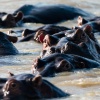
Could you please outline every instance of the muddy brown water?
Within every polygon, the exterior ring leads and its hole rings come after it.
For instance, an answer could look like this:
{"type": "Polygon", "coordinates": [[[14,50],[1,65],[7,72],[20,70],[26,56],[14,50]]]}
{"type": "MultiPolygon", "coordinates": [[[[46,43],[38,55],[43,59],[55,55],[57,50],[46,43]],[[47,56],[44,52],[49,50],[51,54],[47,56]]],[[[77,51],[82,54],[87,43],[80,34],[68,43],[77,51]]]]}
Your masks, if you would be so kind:
{"type": "MultiPolygon", "coordinates": [[[[69,93],[72,94],[70,97],[61,98],[60,100],[100,100],[100,69],[98,68],[96,68],[89,71],[84,70],[73,72],[67,72],[58,74],[56,77],[52,78],[45,78],[60,88],[64,91],[69,93]]],[[[28,42],[19,43],[14,44],[20,52],[19,55],[13,56],[0,56],[0,77],[7,77],[8,74],[7,73],[8,71],[12,72],[16,74],[25,73],[31,73],[30,69],[33,62],[33,59],[37,57],[40,53],[42,49],[42,45],[35,42],[33,41],[28,42]]],[[[25,4],[41,5],[60,4],[65,4],[73,6],[78,7],[94,14],[98,16],[100,16],[100,0],[0,0],[0,12],[3,11],[7,11],[5,12],[11,13],[17,9],[19,7],[25,4]]],[[[38,27],[42,26],[42,24],[28,24],[30,23],[26,24],[22,27],[14,28],[11,29],[17,30],[28,28],[30,29],[34,29],[38,27]]],[[[60,25],[71,27],[77,25],[75,20],[71,21],[69,21],[59,24],[60,25]]],[[[0,31],[7,33],[8,30],[11,30],[9,29],[2,29],[1,27],[0,31]]],[[[100,36],[96,36],[98,40],[99,42],[100,40],[100,36]]]]}

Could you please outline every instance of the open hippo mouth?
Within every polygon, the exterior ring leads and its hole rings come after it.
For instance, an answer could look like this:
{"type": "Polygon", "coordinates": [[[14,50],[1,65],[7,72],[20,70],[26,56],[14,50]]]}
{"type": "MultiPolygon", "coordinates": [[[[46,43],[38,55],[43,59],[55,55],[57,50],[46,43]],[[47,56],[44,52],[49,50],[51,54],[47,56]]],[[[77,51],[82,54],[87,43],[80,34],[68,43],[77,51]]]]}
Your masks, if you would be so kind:
{"type": "Polygon", "coordinates": [[[43,40],[46,34],[47,33],[43,30],[38,30],[35,35],[34,37],[34,41],[35,40],[38,42],[43,43],[43,40]]]}

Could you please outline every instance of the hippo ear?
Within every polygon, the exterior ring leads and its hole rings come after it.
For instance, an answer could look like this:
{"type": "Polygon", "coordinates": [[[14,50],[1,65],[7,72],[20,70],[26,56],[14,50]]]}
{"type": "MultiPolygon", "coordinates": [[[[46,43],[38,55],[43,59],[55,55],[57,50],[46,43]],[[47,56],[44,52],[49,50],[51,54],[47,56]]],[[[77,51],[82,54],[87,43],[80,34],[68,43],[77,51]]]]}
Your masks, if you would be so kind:
{"type": "Polygon", "coordinates": [[[16,43],[18,39],[18,37],[14,36],[7,35],[8,40],[11,42],[16,43]]]}
{"type": "Polygon", "coordinates": [[[10,79],[12,76],[14,76],[14,74],[10,72],[8,72],[9,76],[10,79]]]}
{"type": "Polygon", "coordinates": [[[80,16],[79,16],[77,20],[78,21],[78,25],[79,27],[88,22],[88,21],[83,18],[80,16]]]}
{"type": "Polygon", "coordinates": [[[79,37],[80,39],[81,34],[82,36],[83,30],[79,28],[79,30],[78,28],[75,32],[74,38],[78,39],[79,37]]]}
{"type": "Polygon", "coordinates": [[[87,25],[83,30],[88,34],[92,32],[92,27],[89,25],[87,25]]]}
{"type": "Polygon", "coordinates": [[[61,60],[59,64],[58,64],[56,68],[57,72],[66,71],[71,70],[71,66],[68,61],[64,60],[61,60]]]}
{"type": "Polygon", "coordinates": [[[41,75],[36,75],[38,76],[35,76],[32,80],[33,85],[36,86],[40,86],[42,83],[42,79],[41,75]]]}
{"type": "Polygon", "coordinates": [[[23,16],[23,14],[20,10],[16,15],[15,17],[14,15],[15,21],[16,23],[21,20],[22,20],[23,16]]]}

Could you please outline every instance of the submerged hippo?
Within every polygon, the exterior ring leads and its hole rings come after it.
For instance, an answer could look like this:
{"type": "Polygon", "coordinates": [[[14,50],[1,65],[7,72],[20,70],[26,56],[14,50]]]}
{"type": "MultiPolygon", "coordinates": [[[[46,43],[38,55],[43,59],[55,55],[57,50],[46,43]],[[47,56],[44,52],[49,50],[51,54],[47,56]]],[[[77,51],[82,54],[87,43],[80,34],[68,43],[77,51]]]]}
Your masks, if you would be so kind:
{"type": "Polygon", "coordinates": [[[0,26],[5,27],[15,27],[20,25],[24,23],[30,22],[31,23],[39,23],[48,24],[52,24],[60,22],[67,20],[70,20],[75,18],[79,16],[88,17],[95,16],[91,14],[78,8],[77,8],[70,6],[64,5],[58,4],[60,5],[53,5],[41,6],[25,5],[16,10],[13,14],[1,13],[0,20],[0,26]]]}
{"type": "Polygon", "coordinates": [[[54,98],[58,98],[68,96],[70,95],[66,93],[61,90],[46,80],[41,78],[43,77],[40,76],[40,75],[35,76],[31,74],[20,74],[18,75],[13,76],[9,79],[8,79],[4,86],[2,90],[3,90],[4,98],[5,100],[7,97],[7,100],[30,100],[39,99],[54,98]]]}
{"type": "Polygon", "coordinates": [[[40,58],[35,59],[32,66],[32,69],[31,69],[34,74],[40,73],[41,75],[45,77],[50,76],[54,76],[55,74],[56,73],[66,71],[72,71],[86,68],[88,69],[98,67],[100,66],[100,63],[97,62],[93,60],[90,60],[90,59],[75,55],[71,54],[63,54],[59,53],[55,53],[53,54],[52,54],[46,57],[40,58]]]}
{"type": "Polygon", "coordinates": [[[0,33],[0,55],[13,55],[18,54],[18,50],[16,48],[11,42],[13,42],[13,43],[17,41],[17,37],[6,35],[5,33],[1,32],[0,33]]]}

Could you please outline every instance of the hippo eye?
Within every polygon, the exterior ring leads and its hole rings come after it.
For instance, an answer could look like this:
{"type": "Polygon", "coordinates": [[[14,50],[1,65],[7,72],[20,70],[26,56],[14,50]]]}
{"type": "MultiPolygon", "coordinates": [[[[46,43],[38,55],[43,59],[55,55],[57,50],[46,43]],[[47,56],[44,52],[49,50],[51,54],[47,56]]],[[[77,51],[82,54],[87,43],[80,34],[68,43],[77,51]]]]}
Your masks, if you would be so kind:
{"type": "Polygon", "coordinates": [[[85,34],[83,34],[82,33],[81,38],[84,38],[85,36],[85,34]]]}
{"type": "Polygon", "coordinates": [[[14,88],[17,86],[15,85],[17,84],[13,83],[10,85],[14,88]]]}

